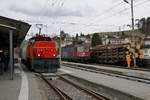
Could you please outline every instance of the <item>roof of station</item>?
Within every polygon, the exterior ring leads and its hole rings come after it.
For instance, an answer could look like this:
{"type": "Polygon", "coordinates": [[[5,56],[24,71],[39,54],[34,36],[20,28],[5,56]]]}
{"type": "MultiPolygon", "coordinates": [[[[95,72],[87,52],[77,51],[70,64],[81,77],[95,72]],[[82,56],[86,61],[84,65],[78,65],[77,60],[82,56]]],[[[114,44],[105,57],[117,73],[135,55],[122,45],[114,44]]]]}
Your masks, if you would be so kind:
{"type": "Polygon", "coordinates": [[[12,30],[13,32],[13,37],[14,37],[13,39],[14,47],[18,46],[24,39],[27,33],[31,26],[32,25],[30,25],[27,23],[21,21],[8,18],[0,16],[0,48],[9,48],[9,31],[12,30]]]}

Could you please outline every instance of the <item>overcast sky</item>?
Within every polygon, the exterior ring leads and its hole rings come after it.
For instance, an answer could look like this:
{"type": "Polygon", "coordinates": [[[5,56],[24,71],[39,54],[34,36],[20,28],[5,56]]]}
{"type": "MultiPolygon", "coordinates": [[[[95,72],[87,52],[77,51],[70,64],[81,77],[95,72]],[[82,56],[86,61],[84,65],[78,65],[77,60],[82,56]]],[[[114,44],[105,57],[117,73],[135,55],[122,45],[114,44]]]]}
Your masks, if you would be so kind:
{"type": "MultiPolygon", "coordinates": [[[[119,31],[119,26],[121,26],[121,30],[128,29],[130,28],[126,26],[126,25],[131,23],[130,12],[130,5],[126,3],[121,0],[23,0],[1,0],[0,7],[0,15],[3,16],[20,20],[27,22],[32,25],[32,26],[28,34],[34,34],[38,32],[37,27],[36,29],[36,24],[44,24],[44,26],[42,30],[42,33],[46,33],[52,35],[58,35],[60,30],[63,30],[71,35],[73,35],[76,33],[81,33],[81,32],[85,34],[97,32],[115,31],[119,31]],[[46,27],[47,24],[47,29],[46,27]]],[[[150,0],[134,0],[134,13],[135,19],[137,19],[150,16],[150,0]]]]}

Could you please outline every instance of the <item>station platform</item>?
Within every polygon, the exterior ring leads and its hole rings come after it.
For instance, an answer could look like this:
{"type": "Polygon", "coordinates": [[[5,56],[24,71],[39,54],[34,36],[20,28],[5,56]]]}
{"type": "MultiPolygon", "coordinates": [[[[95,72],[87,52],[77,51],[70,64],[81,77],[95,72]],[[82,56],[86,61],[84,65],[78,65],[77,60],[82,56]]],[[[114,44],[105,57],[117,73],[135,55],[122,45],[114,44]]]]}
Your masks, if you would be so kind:
{"type": "Polygon", "coordinates": [[[33,72],[28,71],[23,64],[19,63],[17,63],[16,65],[15,63],[14,70],[14,76],[13,80],[10,80],[10,74],[9,70],[2,75],[0,77],[0,100],[45,100],[41,92],[39,81],[37,80],[33,72]]]}
{"type": "Polygon", "coordinates": [[[94,68],[101,69],[113,71],[117,71],[122,73],[126,75],[134,76],[144,78],[150,79],[150,72],[147,71],[133,70],[129,68],[130,69],[126,68],[125,70],[125,68],[111,67],[109,65],[107,66],[95,65],[85,64],[70,62],[64,62],[63,60],[64,65],[66,63],[73,65],[81,66],[82,67],[86,67],[84,68],[88,67],[91,68],[89,67],[94,68]]]}
{"type": "Polygon", "coordinates": [[[63,66],[62,65],[61,69],[58,70],[63,71],[73,76],[89,81],[93,83],[98,84],[105,87],[108,87],[114,90],[119,91],[123,93],[131,95],[138,98],[142,100],[150,100],[150,84],[147,84],[134,81],[120,78],[116,77],[114,77],[106,75],[96,73],[84,71],[83,70],[75,69],[63,66]]]}

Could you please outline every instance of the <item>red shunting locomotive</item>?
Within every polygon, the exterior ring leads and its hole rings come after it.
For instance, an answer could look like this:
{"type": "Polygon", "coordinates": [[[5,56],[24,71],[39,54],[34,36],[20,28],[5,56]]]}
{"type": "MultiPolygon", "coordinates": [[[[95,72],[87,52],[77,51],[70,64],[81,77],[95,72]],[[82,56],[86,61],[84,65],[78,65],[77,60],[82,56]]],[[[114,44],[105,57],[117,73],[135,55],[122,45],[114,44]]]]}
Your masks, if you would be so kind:
{"type": "Polygon", "coordinates": [[[24,57],[27,62],[28,65],[30,69],[34,70],[36,72],[56,72],[59,67],[59,58],[57,56],[57,52],[56,45],[55,41],[52,41],[50,37],[40,36],[35,36],[37,37],[33,37],[29,39],[28,43],[25,44],[27,45],[24,51],[26,51],[25,54],[26,52],[26,57],[24,57]]]}

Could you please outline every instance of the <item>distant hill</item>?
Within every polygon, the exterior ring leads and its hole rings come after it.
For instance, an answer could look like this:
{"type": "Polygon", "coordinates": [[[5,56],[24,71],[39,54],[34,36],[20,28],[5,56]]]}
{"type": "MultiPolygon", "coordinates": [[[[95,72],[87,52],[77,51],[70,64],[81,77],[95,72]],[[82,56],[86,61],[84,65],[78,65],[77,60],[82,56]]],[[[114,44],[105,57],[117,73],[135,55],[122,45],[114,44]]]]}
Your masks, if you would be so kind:
{"type": "MultiPolygon", "coordinates": [[[[126,31],[122,31],[110,32],[103,32],[97,33],[101,36],[106,35],[112,36],[110,35],[123,35],[121,34],[125,33],[123,34],[127,36],[132,35],[132,31],[130,30],[124,30],[126,31]]],[[[135,30],[134,33],[135,35],[142,34],[139,30],[135,30]]],[[[93,35],[94,33],[90,34],[88,35],[93,35]]]]}
{"type": "MultiPolygon", "coordinates": [[[[122,34],[122,32],[124,32],[124,34],[128,35],[132,33],[132,30],[125,30],[127,31],[122,31],[120,32],[121,31],[113,32],[102,32],[99,34],[122,34]]],[[[136,30],[135,29],[134,34],[140,34],[142,33],[138,30],[136,30]]]]}

